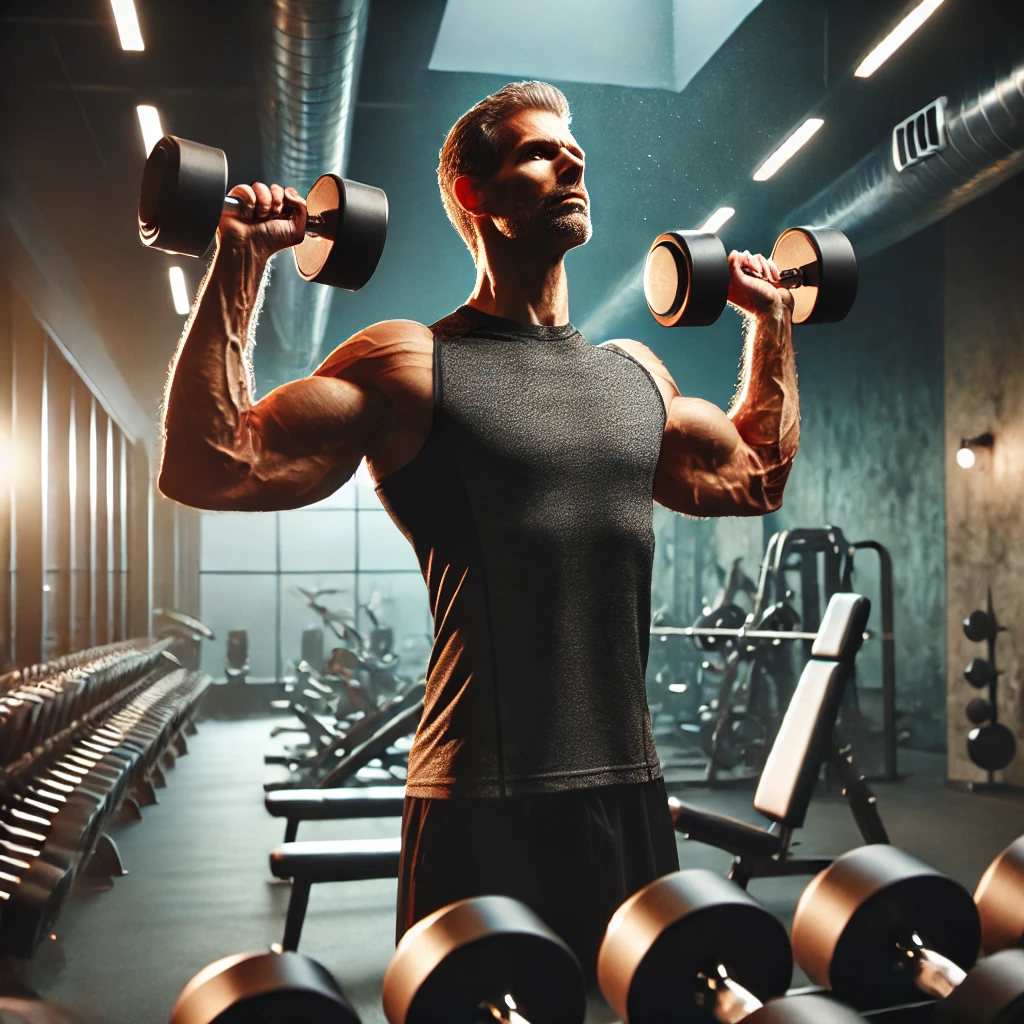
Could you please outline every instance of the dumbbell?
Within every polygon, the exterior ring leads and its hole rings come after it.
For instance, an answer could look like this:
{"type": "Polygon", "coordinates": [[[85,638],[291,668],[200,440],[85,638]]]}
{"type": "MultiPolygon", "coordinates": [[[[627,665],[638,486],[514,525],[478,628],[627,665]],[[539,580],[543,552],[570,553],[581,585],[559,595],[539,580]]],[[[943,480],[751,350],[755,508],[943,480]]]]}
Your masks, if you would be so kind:
{"type": "Polygon", "coordinates": [[[938,1000],[930,1019],[938,1024],[1018,1024],[1024,1020],[1024,949],[1005,949],[976,962],[982,932],[978,909],[970,894],[958,883],[897,848],[876,843],[844,854],[813,879],[800,898],[794,915],[791,936],[794,956],[809,978],[864,1010],[921,1000],[922,994],[938,1000]]]}
{"type": "Polygon", "coordinates": [[[210,964],[197,973],[186,985],[179,996],[171,1013],[170,1024],[284,1024],[295,1021],[304,1024],[359,1024],[360,1019],[347,1001],[333,976],[318,961],[297,952],[289,951],[278,953],[244,953],[226,957],[210,964]]]}
{"type": "MultiPolygon", "coordinates": [[[[222,150],[168,134],[157,142],[146,161],[141,185],[138,212],[139,237],[145,246],[196,257],[203,255],[214,238],[223,212],[246,219],[248,208],[241,200],[227,195],[228,161],[222,150]]],[[[307,219],[304,239],[293,250],[297,270],[303,279],[354,291],[365,285],[376,269],[386,241],[388,221],[388,201],[382,190],[328,173],[318,177],[306,197],[307,219]]]]}
{"type": "Polygon", "coordinates": [[[660,877],[628,899],[610,919],[598,956],[598,983],[608,1003],[629,1024],[705,1024],[747,1022],[751,1024],[864,1024],[858,1014],[830,998],[811,994],[782,998],[792,979],[793,957],[783,924],[738,886],[705,869],[689,869],[660,877]]]}
{"type": "MultiPolygon", "coordinates": [[[[643,288],[649,310],[661,326],[708,326],[718,319],[726,305],[730,278],[728,259],[724,246],[717,234],[690,230],[677,230],[661,234],[653,242],[646,258],[643,277],[643,288]]],[[[788,229],[777,239],[770,258],[780,267],[781,284],[793,290],[793,323],[828,323],[840,321],[849,313],[857,293],[858,273],[856,257],[851,243],[844,233],[835,229],[798,227],[788,229]]]]}
{"type": "Polygon", "coordinates": [[[1013,842],[994,859],[983,874],[974,893],[974,900],[978,909],[981,925],[981,947],[987,954],[1024,944],[1024,835],[1013,842]]]}
{"type": "Polygon", "coordinates": [[[486,896],[462,900],[442,908],[413,925],[401,939],[384,975],[382,1007],[390,1024],[582,1024],[586,1010],[585,984],[580,966],[570,948],[525,905],[505,896],[486,896]]]}

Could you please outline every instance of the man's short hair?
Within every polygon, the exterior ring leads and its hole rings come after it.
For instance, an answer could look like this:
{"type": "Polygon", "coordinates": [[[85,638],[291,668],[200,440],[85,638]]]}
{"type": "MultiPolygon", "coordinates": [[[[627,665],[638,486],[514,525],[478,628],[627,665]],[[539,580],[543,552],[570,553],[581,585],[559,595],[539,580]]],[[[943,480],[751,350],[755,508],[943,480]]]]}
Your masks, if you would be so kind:
{"type": "Polygon", "coordinates": [[[487,180],[498,170],[505,155],[504,138],[501,131],[502,122],[521,110],[537,110],[551,112],[562,118],[568,126],[572,121],[567,99],[558,88],[540,81],[523,81],[509,84],[482,100],[460,117],[448,133],[440,152],[440,160],[437,173],[443,203],[449,219],[465,241],[475,259],[477,239],[472,219],[459,203],[454,194],[454,182],[463,174],[479,180],[487,180]]]}

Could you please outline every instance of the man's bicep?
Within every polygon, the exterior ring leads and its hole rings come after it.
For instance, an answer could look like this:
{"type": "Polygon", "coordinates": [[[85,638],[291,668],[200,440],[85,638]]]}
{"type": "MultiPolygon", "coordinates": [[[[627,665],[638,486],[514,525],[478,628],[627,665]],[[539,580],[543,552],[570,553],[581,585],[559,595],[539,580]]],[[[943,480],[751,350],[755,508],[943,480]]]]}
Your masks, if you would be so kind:
{"type": "Polygon", "coordinates": [[[698,516],[738,516],[763,514],[762,486],[763,468],[755,452],[744,443],[735,426],[723,410],[701,399],[676,397],[669,408],[655,483],[654,497],[657,502],[675,511],[698,516]]]}

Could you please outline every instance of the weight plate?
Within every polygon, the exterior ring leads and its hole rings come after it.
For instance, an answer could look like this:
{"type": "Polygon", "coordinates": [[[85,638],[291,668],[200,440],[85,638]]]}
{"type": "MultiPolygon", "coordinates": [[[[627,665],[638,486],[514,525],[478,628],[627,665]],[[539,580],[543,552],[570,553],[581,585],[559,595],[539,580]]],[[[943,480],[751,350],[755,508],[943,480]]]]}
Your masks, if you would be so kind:
{"type": "Polygon", "coordinates": [[[785,993],[792,977],[792,959],[785,929],[776,918],[733,883],[706,869],[689,869],[659,878],[625,901],[610,920],[598,957],[598,982],[607,1002],[630,1024],[658,1024],[667,1020],[710,1021],[716,1019],[696,1004],[695,995],[702,973],[714,972],[721,963],[731,978],[763,1001],[785,993]]]}
{"type": "Polygon", "coordinates": [[[296,267],[302,279],[353,291],[361,289],[374,273],[381,257],[387,237],[388,219],[388,204],[386,195],[382,190],[330,174],[323,174],[315,181],[306,199],[308,215],[323,217],[324,223],[315,235],[307,234],[294,249],[296,267]]]}
{"type": "Polygon", "coordinates": [[[965,636],[972,642],[981,642],[995,635],[996,625],[994,618],[983,610],[974,610],[963,621],[962,625],[965,636]]]}
{"type": "Polygon", "coordinates": [[[177,254],[199,257],[208,249],[215,236],[227,188],[228,169],[226,155],[222,150],[173,136],[165,136],[156,143],[145,164],[138,208],[138,223],[140,239],[146,246],[177,254]]]}
{"type": "Polygon", "coordinates": [[[971,730],[968,736],[968,754],[973,763],[986,771],[999,771],[1005,769],[1012,761],[1015,755],[1016,741],[1013,732],[1002,723],[994,723],[971,730]]]}
{"type": "Polygon", "coordinates": [[[568,946],[524,904],[504,896],[487,896],[458,901],[420,920],[402,937],[385,973],[382,1000],[385,1015],[390,1024],[469,1024],[478,1020],[482,1003],[503,1009],[517,1008],[522,1017],[534,1024],[583,1024],[586,1007],[584,979],[579,964],[568,946]]]}
{"type": "Polygon", "coordinates": [[[706,326],[714,323],[725,308],[729,284],[729,266],[724,246],[717,234],[682,230],[663,233],[652,244],[645,262],[643,284],[648,308],[661,326],[706,326]]]}
{"type": "Polygon", "coordinates": [[[974,894],[974,899],[980,915],[982,931],[982,948],[989,953],[1020,944],[1024,936],[1024,836],[1016,840],[998,855],[989,866],[979,882],[974,894]]]}
{"type": "Polygon", "coordinates": [[[996,675],[990,663],[985,658],[974,657],[964,670],[964,678],[971,686],[980,689],[988,686],[996,680],[996,675]]]}
{"type": "Polygon", "coordinates": [[[974,963],[980,943],[981,928],[977,910],[969,893],[958,883],[897,848],[883,843],[860,847],[836,859],[831,866],[815,877],[802,894],[793,918],[791,937],[795,958],[813,982],[828,987],[861,1010],[914,1001],[921,995],[909,972],[898,969],[899,945],[908,943],[916,932],[927,946],[967,970],[974,963]]]}
{"type": "Polygon", "coordinates": [[[771,257],[781,271],[804,268],[805,282],[791,291],[794,301],[792,323],[831,323],[844,319],[852,307],[858,288],[858,271],[856,257],[851,243],[843,232],[833,229],[803,227],[787,229],[776,241],[771,257]]]}
{"type": "Polygon", "coordinates": [[[337,984],[328,971],[315,961],[296,952],[279,953],[243,953],[221,959],[207,966],[191,979],[182,991],[171,1013],[170,1024],[252,1024],[256,1021],[301,1021],[305,1024],[359,1024],[359,1018],[344,998],[337,984]]]}
{"type": "Polygon", "coordinates": [[[993,707],[990,701],[981,697],[975,697],[970,700],[965,709],[968,720],[973,724],[978,725],[982,725],[991,719],[993,715],[993,707]]]}

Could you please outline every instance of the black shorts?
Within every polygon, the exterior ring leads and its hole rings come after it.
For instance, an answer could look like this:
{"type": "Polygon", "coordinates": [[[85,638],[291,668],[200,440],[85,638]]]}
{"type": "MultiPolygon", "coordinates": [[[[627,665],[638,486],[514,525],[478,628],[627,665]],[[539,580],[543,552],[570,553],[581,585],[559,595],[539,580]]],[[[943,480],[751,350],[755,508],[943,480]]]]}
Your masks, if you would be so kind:
{"type": "Polygon", "coordinates": [[[406,798],[404,806],[397,917],[397,939],[416,921],[455,900],[482,895],[505,895],[524,901],[575,951],[591,986],[595,980],[597,953],[611,914],[626,898],[652,880],[678,869],[677,849],[663,778],[644,783],[616,785],[559,793],[484,800],[406,798]]]}

